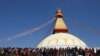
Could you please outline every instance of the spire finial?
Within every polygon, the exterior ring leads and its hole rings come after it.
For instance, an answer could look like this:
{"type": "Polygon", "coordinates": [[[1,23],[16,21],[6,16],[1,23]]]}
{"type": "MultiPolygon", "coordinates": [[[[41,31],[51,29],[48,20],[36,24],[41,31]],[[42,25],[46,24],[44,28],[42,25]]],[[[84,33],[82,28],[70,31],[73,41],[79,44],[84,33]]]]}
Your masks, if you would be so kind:
{"type": "Polygon", "coordinates": [[[60,8],[58,8],[56,12],[56,17],[58,18],[59,17],[63,17],[63,16],[62,12],[60,8]]]}
{"type": "Polygon", "coordinates": [[[61,12],[61,8],[57,8],[57,12],[61,12]]]}

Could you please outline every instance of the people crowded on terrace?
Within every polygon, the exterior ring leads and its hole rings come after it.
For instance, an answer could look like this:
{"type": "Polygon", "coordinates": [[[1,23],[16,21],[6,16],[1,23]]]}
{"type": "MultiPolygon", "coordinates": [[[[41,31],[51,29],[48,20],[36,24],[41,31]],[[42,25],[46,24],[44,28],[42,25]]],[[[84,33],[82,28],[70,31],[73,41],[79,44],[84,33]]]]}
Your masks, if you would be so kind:
{"type": "Polygon", "coordinates": [[[8,47],[10,48],[0,48],[0,56],[100,56],[100,49],[86,48],[85,49],[79,48],[76,47],[72,48],[69,47],[56,49],[57,48],[12,48],[8,47]]]}

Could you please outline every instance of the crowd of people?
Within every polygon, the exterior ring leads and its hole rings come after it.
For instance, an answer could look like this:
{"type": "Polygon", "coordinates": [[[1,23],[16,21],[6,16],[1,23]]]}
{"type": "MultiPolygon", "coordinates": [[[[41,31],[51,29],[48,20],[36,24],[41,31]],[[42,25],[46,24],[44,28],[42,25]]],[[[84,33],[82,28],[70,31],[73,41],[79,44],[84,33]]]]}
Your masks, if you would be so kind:
{"type": "Polygon", "coordinates": [[[0,48],[0,56],[100,56],[100,49],[95,49],[95,50],[92,48],[86,48],[84,49],[75,47],[73,48],[68,47],[66,48],[58,48],[60,49],[52,48],[12,48],[8,47],[10,48],[0,48]]]}

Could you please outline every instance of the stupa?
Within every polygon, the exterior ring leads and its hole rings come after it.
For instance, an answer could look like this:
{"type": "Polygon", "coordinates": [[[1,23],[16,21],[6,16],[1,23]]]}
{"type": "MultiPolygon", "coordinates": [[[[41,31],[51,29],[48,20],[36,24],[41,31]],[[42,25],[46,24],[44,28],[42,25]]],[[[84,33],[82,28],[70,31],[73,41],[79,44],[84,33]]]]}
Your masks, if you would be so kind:
{"type": "Polygon", "coordinates": [[[77,37],[73,35],[68,32],[68,28],[64,22],[63,19],[63,15],[61,9],[58,9],[56,12],[55,18],[56,18],[55,24],[53,32],[54,33],[50,35],[40,42],[37,46],[37,48],[43,48],[41,47],[50,48],[60,48],[73,47],[77,47],[75,46],[80,47],[87,47],[87,46],[82,40],[77,37]]]}

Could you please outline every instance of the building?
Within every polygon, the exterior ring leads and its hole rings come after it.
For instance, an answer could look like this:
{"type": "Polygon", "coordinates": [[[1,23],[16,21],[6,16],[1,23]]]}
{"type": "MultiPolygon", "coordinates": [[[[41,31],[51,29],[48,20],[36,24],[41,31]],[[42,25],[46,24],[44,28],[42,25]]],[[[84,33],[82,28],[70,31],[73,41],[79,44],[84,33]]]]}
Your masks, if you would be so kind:
{"type": "Polygon", "coordinates": [[[63,20],[63,15],[61,10],[59,8],[56,12],[55,19],[56,17],[55,26],[53,31],[53,35],[52,33],[51,35],[47,37],[38,44],[37,47],[39,48],[43,47],[48,48],[58,48],[62,47],[60,48],[73,47],[77,47],[75,46],[80,47],[87,47],[87,46],[82,40],[75,36],[71,34],[69,34],[69,32],[67,31],[69,31],[67,26],[66,25],[63,20]]]}

